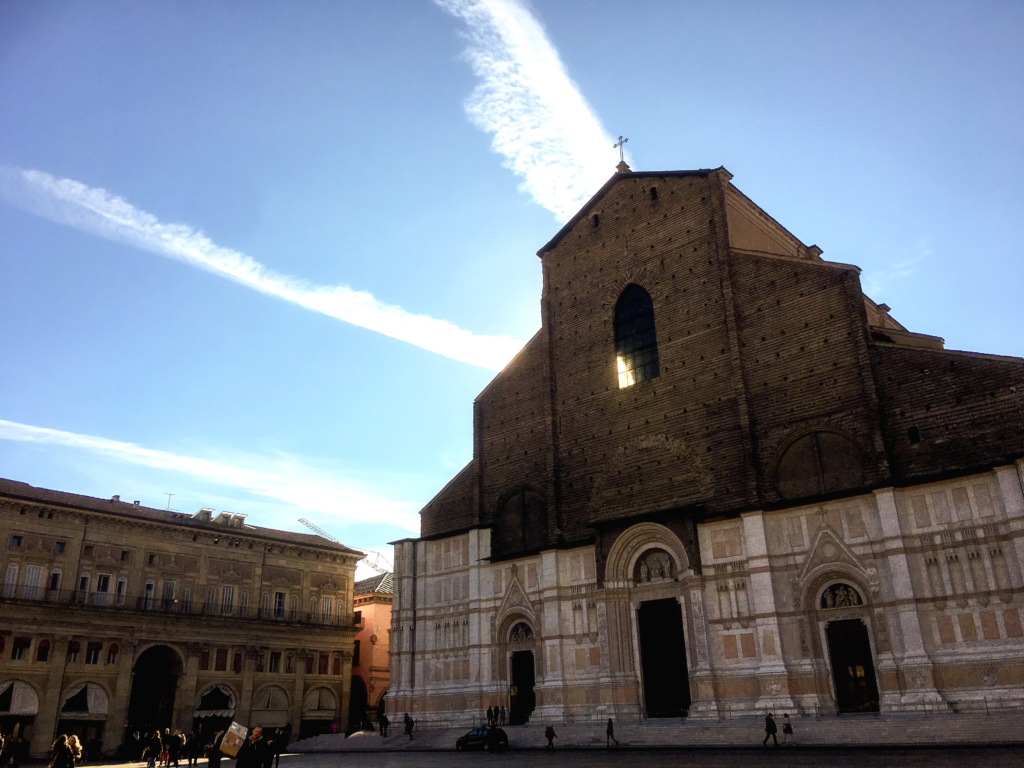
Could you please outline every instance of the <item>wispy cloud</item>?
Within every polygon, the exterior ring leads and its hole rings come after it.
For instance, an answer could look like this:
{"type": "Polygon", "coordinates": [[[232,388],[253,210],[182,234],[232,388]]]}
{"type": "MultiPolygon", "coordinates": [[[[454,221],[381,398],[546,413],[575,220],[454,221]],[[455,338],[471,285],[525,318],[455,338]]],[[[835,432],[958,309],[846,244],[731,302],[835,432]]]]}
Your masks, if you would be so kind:
{"type": "Polygon", "coordinates": [[[373,493],[362,483],[309,467],[291,457],[244,457],[248,466],[181,455],[105,438],[28,425],[0,419],[0,439],[58,446],[87,452],[120,462],[173,472],[180,472],[257,495],[291,504],[306,512],[313,512],[366,522],[391,523],[415,532],[419,531],[418,503],[393,500],[373,493]]]}
{"type": "Polygon", "coordinates": [[[919,263],[929,258],[932,253],[930,242],[927,237],[920,237],[913,245],[890,254],[880,269],[866,268],[861,278],[864,291],[877,298],[883,297],[896,281],[912,276],[917,272],[919,263]]]}
{"type": "Polygon", "coordinates": [[[467,23],[469,47],[464,55],[481,81],[465,104],[468,115],[479,128],[494,135],[492,149],[505,156],[505,165],[522,178],[521,188],[562,220],[567,220],[594,194],[613,172],[616,158],[613,142],[573,81],[538,19],[519,0],[434,0],[439,6],[467,23]]]}
{"type": "Polygon", "coordinates": [[[321,286],[302,279],[277,273],[243,253],[216,245],[202,233],[182,224],[167,224],[101,188],[92,188],[75,180],[58,178],[41,171],[0,167],[0,197],[30,212],[61,224],[192,264],[272,296],[466,363],[498,371],[523,347],[523,342],[503,336],[478,335],[443,320],[411,313],[400,307],[383,303],[368,293],[343,285],[321,286]]]}

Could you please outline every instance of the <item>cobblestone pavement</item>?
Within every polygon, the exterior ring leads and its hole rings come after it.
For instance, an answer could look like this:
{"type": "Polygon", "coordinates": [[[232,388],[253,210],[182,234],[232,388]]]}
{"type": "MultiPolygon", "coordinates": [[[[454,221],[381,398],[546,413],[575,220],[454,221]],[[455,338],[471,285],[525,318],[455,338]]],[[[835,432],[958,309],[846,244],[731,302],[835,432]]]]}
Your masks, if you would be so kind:
{"type": "MultiPolygon", "coordinates": [[[[795,748],[742,749],[644,750],[557,750],[550,752],[539,750],[512,751],[500,754],[439,752],[373,753],[329,753],[286,755],[281,758],[281,768],[342,768],[347,765],[365,768],[474,768],[481,766],[524,768],[536,766],[564,766],[568,768],[662,766],[669,768],[792,768],[967,768],[990,766],[1001,768],[1024,768],[1024,748],[998,747],[893,749],[795,748]]],[[[88,763],[89,768],[139,768],[139,763],[88,763]]],[[[224,760],[221,768],[233,768],[233,762],[224,760]]],[[[198,768],[206,768],[203,760],[198,768]]]]}

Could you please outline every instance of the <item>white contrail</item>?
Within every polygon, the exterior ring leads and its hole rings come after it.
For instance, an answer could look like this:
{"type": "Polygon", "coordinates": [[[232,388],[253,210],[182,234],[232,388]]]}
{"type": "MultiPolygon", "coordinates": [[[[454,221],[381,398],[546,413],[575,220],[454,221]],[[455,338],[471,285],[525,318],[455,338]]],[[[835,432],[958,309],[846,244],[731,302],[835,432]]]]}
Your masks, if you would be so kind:
{"type": "Polygon", "coordinates": [[[366,492],[357,481],[339,481],[335,474],[325,477],[323,472],[313,470],[289,459],[271,460],[249,457],[253,463],[266,465],[268,469],[259,469],[180,455],[104,438],[33,426],[0,419],[0,439],[54,445],[86,451],[119,461],[167,471],[182,472],[224,485],[235,487],[260,496],[276,499],[295,505],[305,511],[318,512],[366,522],[388,522],[419,532],[418,503],[396,501],[366,492]]]}
{"type": "Polygon", "coordinates": [[[568,220],[613,173],[616,160],[613,142],[567,72],[541,24],[519,0],[434,0],[440,7],[469,24],[467,58],[481,82],[466,102],[466,110],[473,122],[484,131],[494,134],[492,149],[506,157],[505,165],[524,179],[520,188],[562,220],[568,220]]]}
{"type": "Polygon", "coordinates": [[[522,348],[523,342],[506,337],[477,335],[443,320],[410,313],[400,307],[383,303],[368,293],[343,285],[319,286],[304,280],[276,273],[245,254],[216,245],[200,232],[181,224],[167,224],[101,188],[91,188],[77,181],[58,178],[41,171],[0,167],[0,196],[32,213],[65,225],[195,265],[265,293],[456,360],[498,371],[522,348]]]}

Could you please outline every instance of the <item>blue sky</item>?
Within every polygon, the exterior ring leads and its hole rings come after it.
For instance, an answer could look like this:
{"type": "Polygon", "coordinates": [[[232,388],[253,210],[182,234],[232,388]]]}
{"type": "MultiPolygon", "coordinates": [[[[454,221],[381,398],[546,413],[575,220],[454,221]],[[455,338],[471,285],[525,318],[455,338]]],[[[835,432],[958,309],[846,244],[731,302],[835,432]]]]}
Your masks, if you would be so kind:
{"type": "Polygon", "coordinates": [[[1024,6],[1019,3],[613,2],[222,2],[7,2],[0,14],[0,475],[59,490],[134,500],[187,512],[206,506],[247,513],[253,523],[302,530],[296,519],[307,516],[353,547],[374,548],[417,531],[417,512],[471,457],[471,401],[521,343],[539,328],[540,264],[534,253],[615,169],[614,137],[628,135],[628,160],[635,170],[728,167],[740,189],[826,259],[860,265],[865,290],[910,329],[944,337],[949,348],[1024,357],[1024,216],[1024,6]]]}

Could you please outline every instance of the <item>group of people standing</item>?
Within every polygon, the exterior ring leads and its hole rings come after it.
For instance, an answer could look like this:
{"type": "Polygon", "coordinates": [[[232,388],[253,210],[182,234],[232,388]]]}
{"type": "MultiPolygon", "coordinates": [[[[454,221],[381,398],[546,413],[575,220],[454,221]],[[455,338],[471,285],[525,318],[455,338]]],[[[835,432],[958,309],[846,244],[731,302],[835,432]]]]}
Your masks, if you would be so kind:
{"type": "Polygon", "coordinates": [[[5,766],[9,765],[13,768],[19,768],[22,762],[28,758],[29,744],[28,740],[17,734],[17,727],[14,733],[6,737],[0,734],[0,766],[5,766]]]}
{"type": "Polygon", "coordinates": [[[506,724],[506,711],[504,706],[498,707],[491,707],[489,706],[486,714],[488,727],[503,726],[506,724]]]}

